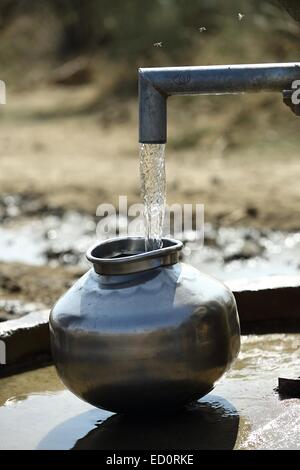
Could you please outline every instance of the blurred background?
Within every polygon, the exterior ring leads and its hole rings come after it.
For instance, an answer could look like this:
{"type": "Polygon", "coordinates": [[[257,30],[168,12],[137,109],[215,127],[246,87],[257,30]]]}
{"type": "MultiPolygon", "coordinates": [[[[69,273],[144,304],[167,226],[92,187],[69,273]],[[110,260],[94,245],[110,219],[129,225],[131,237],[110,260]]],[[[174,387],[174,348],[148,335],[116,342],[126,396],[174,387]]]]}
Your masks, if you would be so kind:
{"type": "MultiPolygon", "coordinates": [[[[0,78],[7,83],[7,104],[0,107],[0,292],[0,310],[2,320],[24,308],[24,302],[39,301],[49,306],[86,266],[81,264],[83,253],[95,235],[96,207],[103,202],[117,204],[119,194],[128,195],[129,203],[140,202],[137,124],[137,67],[143,66],[200,65],[236,63],[300,61],[300,26],[276,1],[246,0],[153,0],[149,1],[93,0],[0,0],[0,78]],[[22,276],[15,277],[16,267],[22,276]]],[[[168,203],[205,203],[206,239],[207,251],[194,261],[194,265],[214,266],[206,269],[224,279],[241,274],[240,260],[247,262],[244,274],[293,272],[299,270],[299,210],[300,200],[299,121],[282,102],[280,94],[256,94],[239,96],[171,98],[169,104],[169,138],[166,151],[168,203]],[[272,261],[277,252],[281,254],[273,266],[272,261]]]]}

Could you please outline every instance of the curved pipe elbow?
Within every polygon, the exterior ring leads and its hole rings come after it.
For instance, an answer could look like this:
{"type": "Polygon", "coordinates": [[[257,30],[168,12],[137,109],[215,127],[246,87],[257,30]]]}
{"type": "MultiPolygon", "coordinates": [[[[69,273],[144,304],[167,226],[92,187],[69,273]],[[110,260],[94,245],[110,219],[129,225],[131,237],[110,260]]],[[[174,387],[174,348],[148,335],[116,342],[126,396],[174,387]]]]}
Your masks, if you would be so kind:
{"type": "Polygon", "coordinates": [[[159,92],[144,75],[142,69],[139,70],[139,143],[158,144],[166,143],[167,139],[167,96],[159,92]]]}

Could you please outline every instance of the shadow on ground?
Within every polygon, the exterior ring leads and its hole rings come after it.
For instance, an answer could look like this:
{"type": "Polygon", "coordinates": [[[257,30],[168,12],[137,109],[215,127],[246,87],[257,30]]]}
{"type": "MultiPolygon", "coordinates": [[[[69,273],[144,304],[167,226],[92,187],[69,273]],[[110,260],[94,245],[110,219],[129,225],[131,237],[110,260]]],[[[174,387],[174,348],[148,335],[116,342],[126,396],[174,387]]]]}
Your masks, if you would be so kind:
{"type": "MultiPolygon", "coordinates": [[[[116,414],[103,421],[94,423],[93,428],[83,437],[79,438],[71,450],[93,449],[116,450],[136,449],[141,450],[165,450],[170,449],[174,450],[187,449],[193,450],[208,449],[233,449],[237,439],[239,424],[239,415],[231,403],[221,397],[214,395],[209,395],[197,403],[173,415],[160,416],[160,414],[148,416],[131,417],[116,414]]],[[[38,447],[38,449],[55,448],[55,436],[61,437],[80,429],[80,423],[83,424],[85,420],[89,420],[90,412],[86,412],[71,419],[57,427],[45,437],[38,447]]]]}

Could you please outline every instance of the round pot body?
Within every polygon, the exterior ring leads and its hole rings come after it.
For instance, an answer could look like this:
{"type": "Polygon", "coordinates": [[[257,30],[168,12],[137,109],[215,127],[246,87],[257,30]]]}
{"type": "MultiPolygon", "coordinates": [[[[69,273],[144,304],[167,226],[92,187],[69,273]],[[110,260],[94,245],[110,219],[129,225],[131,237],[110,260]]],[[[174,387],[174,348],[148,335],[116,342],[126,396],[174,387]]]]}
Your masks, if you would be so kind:
{"type": "Polygon", "coordinates": [[[57,370],[63,382],[74,394],[97,407],[117,412],[151,412],[155,409],[167,411],[181,407],[207,394],[236,358],[240,347],[240,331],[238,315],[234,297],[230,290],[221,283],[190,266],[177,260],[183,244],[175,240],[163,239],[163,249],[144,253],[144,240],[139,238],[109,239],[88,251],[88,258],[93,264],[93,268],[77,281],[73,286],[55,305],[50,316],[50,330],[52,351],[57,370]]]}

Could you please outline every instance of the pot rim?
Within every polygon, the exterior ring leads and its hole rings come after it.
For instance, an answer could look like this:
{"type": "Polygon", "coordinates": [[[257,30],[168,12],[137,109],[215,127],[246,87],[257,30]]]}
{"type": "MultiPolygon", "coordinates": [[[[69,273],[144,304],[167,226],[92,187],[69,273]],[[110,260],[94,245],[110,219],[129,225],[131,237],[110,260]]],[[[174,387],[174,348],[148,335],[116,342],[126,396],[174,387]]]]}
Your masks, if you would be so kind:
{"type": "Polygon", "coordinates": [[[162,248],[146,252],[145,249],[145,237],[118,237],[108,239],[97,243],[87,250],[86,255],[87,259],[93,264],[94,269],[97,274],[112,275],[120,275],[136,273],[165,266],[173,265],[179,261],[179,253],[183,246],[181,241],[169,238],[162,238],[163,244],[162,248]]]}

